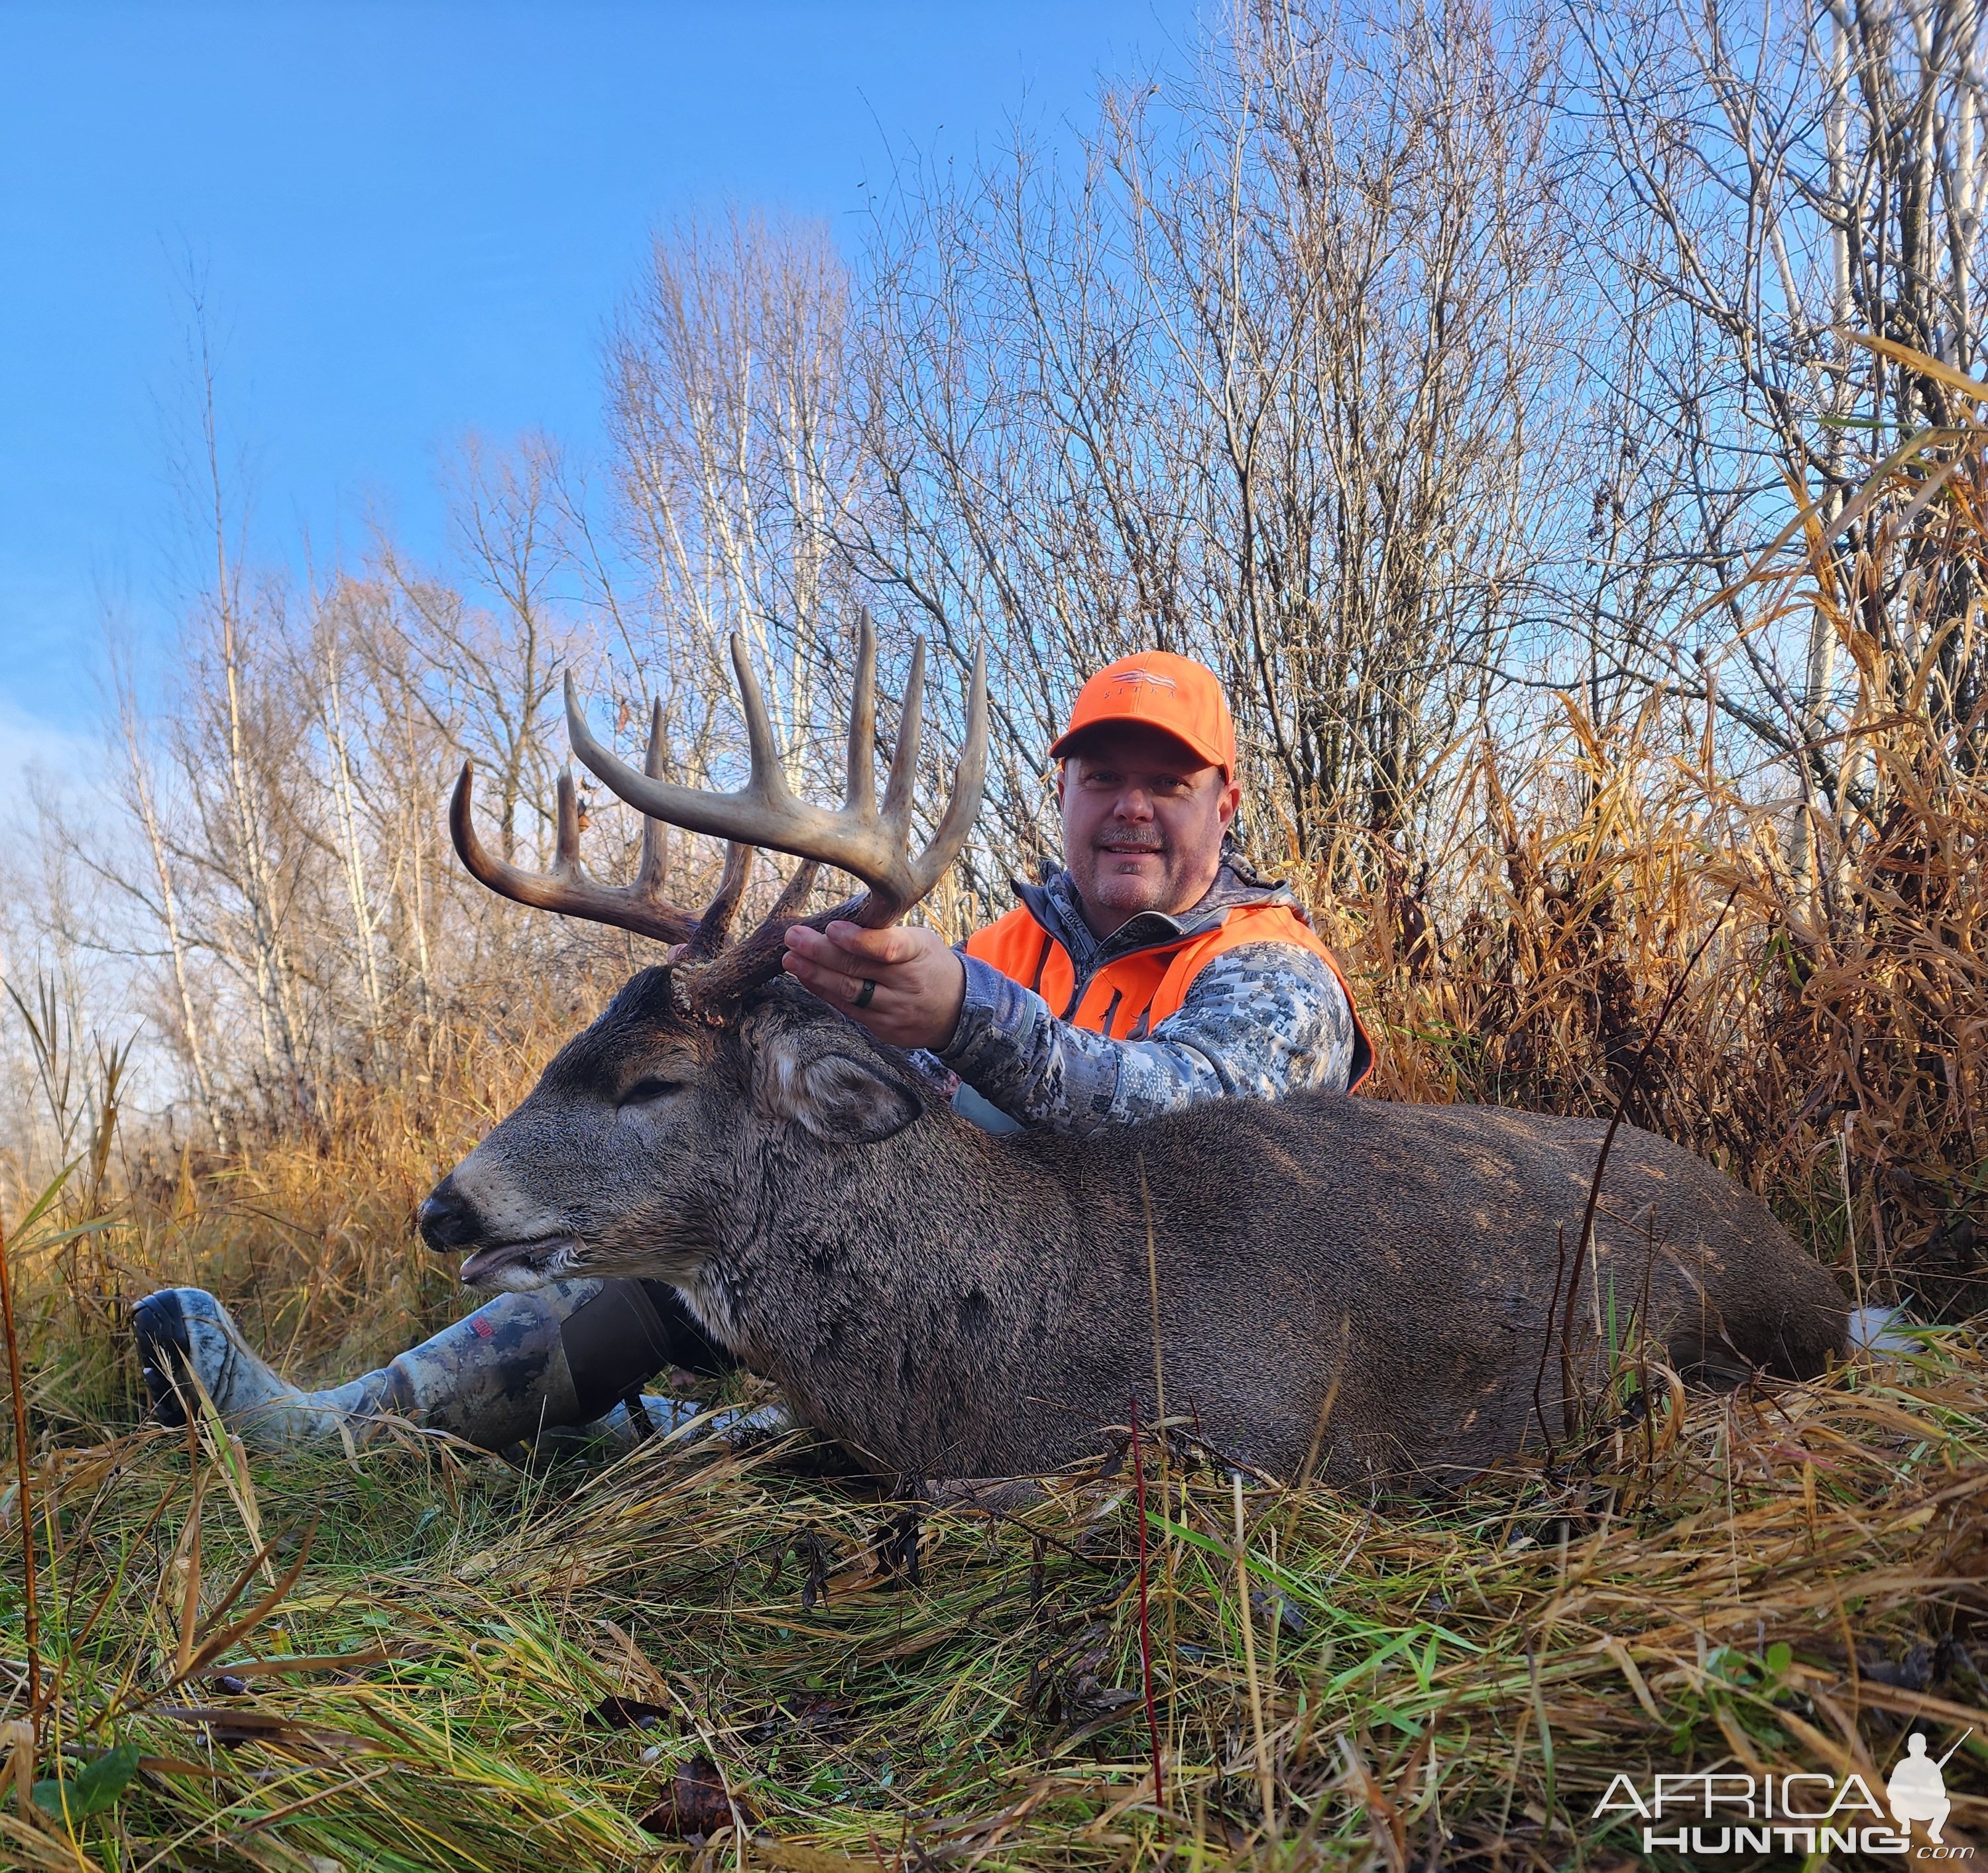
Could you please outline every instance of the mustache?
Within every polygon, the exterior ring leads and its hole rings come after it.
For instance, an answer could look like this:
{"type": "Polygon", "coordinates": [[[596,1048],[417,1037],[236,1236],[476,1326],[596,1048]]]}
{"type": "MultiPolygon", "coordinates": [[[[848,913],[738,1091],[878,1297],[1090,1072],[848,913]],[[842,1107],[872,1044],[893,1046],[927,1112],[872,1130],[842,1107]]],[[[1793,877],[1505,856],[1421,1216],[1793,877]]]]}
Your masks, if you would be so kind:
{"type": "Polygon", "coordinates": [[[1157,829],[1138,830],[1128,828],[1105,829],[1093,837],[1094,850],[1101,850],[1111,847],[1128,847],[1156,852],[1165,851],[1167,840],[1157,829]]]}

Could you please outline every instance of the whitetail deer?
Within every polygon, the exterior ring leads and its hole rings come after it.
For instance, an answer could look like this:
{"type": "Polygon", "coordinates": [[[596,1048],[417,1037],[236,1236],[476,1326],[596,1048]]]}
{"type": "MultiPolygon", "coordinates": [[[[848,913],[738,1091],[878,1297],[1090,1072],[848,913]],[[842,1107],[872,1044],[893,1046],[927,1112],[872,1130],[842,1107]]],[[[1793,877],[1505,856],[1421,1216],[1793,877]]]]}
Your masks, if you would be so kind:
{"type": "Polygon", "coordinates": [[[990,1136],[950,1111],[942,1075],[881,1045],[779,973],[784,941],[819,862],[853,873],[867,895],[831,913],[880,928],[904,915],[958,854],[978,811],[988,734],[984,661],[976,666],[955,790],[930,844],[909,853],[924,664],[918,647],[882,806],[873,793],[874,643],[866,625],[859,643],[844,806],[831,813],[792,796],[743,648],[732,642],[750,742],[751,777],[737,793],[702,793],[662,779],[658,734],[638,773],[590,735],[569,679],[568,729],[579,759],[648,820],[634,884],[607,888],[582,874],[573,786],[561,779],[553,871],[530,875],[488,855],[473,829],[468,765],[454,794],[451,828],[465,864],[500,894],[681,945],[670,962],[639,972],[423,1206],[423,1232],[474,1284],[518,1289],[583,1274],[667,1280],[743,1364],[776,1380],[806,1421],[886,1472],[917,1480],[1038,1473],[1097,1448],[1100,1431],[1168,1398],[1192,1408],[1209,1445],[1277,1474],[1314,1461],[1331,1480],[1452,1481],[1569,1428],[1567,1375],[1594,1360],[1604,1334],[1711,1379],[1816,1374],[1845,1343],[1845,1306],[1831,1279],[1797,1249],[1761,1202],[1686,1151],[1632,1128],[1616,1136],[1587,1241],[1601,1124],[1485,1107],[1406,1105],[1329,1095],[1216,1102],[1114,1134],[990,1136]],[[661,898],[664,822],[732,841],[717,897],[695,917],[661,898]],[[727,948],[752,846],[776,847],[806,861],[754,935],[727,948]]]}

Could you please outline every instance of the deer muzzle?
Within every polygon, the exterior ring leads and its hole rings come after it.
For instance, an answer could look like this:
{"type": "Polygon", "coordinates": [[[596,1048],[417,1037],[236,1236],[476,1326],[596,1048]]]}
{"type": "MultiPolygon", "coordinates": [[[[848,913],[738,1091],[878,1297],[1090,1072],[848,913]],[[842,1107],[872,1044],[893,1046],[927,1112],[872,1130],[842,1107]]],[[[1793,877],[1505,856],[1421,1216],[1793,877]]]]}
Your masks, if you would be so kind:
{"type": "Polygon", "coordinates": [[[417,1221],[425,1245],[438,1254],[467,1255],[458,1273],[465,1285],[524,1290],[571,1273],[580,1246],[570,1234],[560,1232],[505,1239],[452,1173],[441,1181],[421,1206],[417,1221]]]}

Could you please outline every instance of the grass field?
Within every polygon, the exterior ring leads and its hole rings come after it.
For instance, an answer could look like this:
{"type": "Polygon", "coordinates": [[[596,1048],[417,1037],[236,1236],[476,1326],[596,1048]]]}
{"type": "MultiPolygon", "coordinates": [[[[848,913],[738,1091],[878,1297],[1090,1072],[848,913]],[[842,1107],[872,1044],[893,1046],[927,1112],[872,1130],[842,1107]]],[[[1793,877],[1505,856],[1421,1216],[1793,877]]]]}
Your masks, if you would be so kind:
{"type": "MultiPolygon", "coordinates": [[[[1690,1397],[1630,1361],[1587,1403],[1582,1440],[1439,1503],[1381,1503],[1226,1469],[1177,1424],[1018,1509],[913,1513],[814,1472],[798,1442],[744,1452],[697,1439],[532,1469],[396,1429],[355,1452],[251,1462],[211,1421],[183,1435],[143,1426],[124,1310],[160,1283],[212,1286],[286,1369],[313,1381],[350,1377],[462,1310],[462,1297],[409,1226],[422,1191],[517,1099],[579,1009],[604,1000],[614,957],[455,1009],[434,1072],[340,1090],[313,1130],[248,1129],[225,1151],[117,1138],[110,1084],[79,1168],[37,1217],[8,1195],[17,1424],[0,1506],[0,1834],[10,1863],[39,1868],[344,1869],[935,1867],[1623,1867],[1642,1858],[1640,1823],[1599,1806],[1618,1776],[1812,1773],[1880,1788],[1915,1726],[1945,1756],[1956,1848],[1988,1822],[1988,1178],[1979,1116],[1988,1106],[1987,703],[1959,719],[1930,708],[1926,671],[1983,623],[1976,600],[1920,654],[1885,608],[1988,581],[1988,474],[1978,441],[1941,472],[1939,507],[1903,485],[1877,552],[1839,559],[1817,534],[1767,601],[1834,618],[1861,674],[1844,746],[1868,786],[1838,813],[1791,819],[1719,772],[1710,725],[1664,698],[1605,734],[1564,698],[1568,732],[1526,774],[1489,747],[1458,781],[1459,845],[1439,894],[1344,853],[1296,872],[1381,1037],[1381,1095],[1626,1115],[1701,1151],[1766,1196],[1847,1293],[1944,1323],[1808,1386],[1690,1397]],[[1912,556],[1917,583],[1886,584],[1885,554],[1912,556]]],[[[1792,1864],[1780,1846],[1711,1864],[1792,1864]]]]}
{"type": "MultiPolygon", "coordinates": [[[[249,1462],[212,1424],[65,1448],[38,1475],[37,1658],[46,1728],[29,1817],[10,1800],[0,1823],[15,1862],[33,1867],[602,1869],[663,1865],[974,1866],[1622,1865],[1641,1824],[1591,1814],[1613,1777],[1709,1768],[1883,1777],[1915,1723],[1946,1745],[1976,1726],[1947,1769],[1956,1839],[1988,1814],[1988,1361],[1974,1333],[1949,1328],[1812,1387],[1719,1398],[1659,1395],[1559,1459],[1438,1506],[1385,1506],[1223,1472],[1182,1435],[1141,1446],[1148,1555],[1140,1564],[1136,1472],[1070,1474],[1024,1509],[923,1515],[796,1472],[792,1442],[745,1454],[698,1440],[537,1472],[404,1432],[360,1452],[249,1462]],[[1150,1674],[1139,1661],[1143,1583],[1150,1674]]],[[[18,1694],[27,1648],[17,1520],[0,1629],[18,1694]]]]}
{"type": "Polygon", "coordinates": [[[1848,857],[1864,869],[1838,923],[1801,921],[1755,847],[1716,848],[1724,807],[1665,800],[1679,771],[1631,749],[1595,769],[1566,823],[1516,834],[1501,868],[1509,898],[1449,937],[1443,967],[1415,969],[1384,906],[1341,906],[1338,938],[1385,1033],[1384,1094],[1598,1111],[1629,1096],[1631,1117],[1705,1150],[1766,1192],[1847,1291],[1944,1319],[1902,1355],[1797,1390],[1689,1398],[1623,1381],[1592,1406],[1586,1443],[1439,1505],[1379,1504],[1199,1464],[1185,1430],[1013,1512],[923,1516],[806,1472],[800,1451],[688,1443],[532,1471],[407,1432],[309,1459],[248,1461],[214,1425],[187,1436],[143,1427],[123,1310],[154,1284],[189,1280],[217,1290],[286,1369],[319,1382],[363,1370],[462,1310],[462,1297],[407,1226],[420,1194],[521,1092],[571,1015],[461,1051],[454,1078],[421,1097],[357,1092],[316,1137],[252,1139],[236,1154],[134,1154],[121,1178],[81,1170],[39,1220],[12,1236],[37,1580],[28,1594],[19,1484],[2,1484],[0,1838],[22,1866],[330,1869],[703,1867],[1624,1866],[1641,1857],[1637,1817],[1594,1813],[1617,1774],[1810,1772],[1881,1784],[1914,1724],[1946,1752],[1953,1841],[1976,1837],[1988,1793],[1988,1354],[1982,1347],[1976,1094],[1983,1053],[1980,783],[1927,792],[1918,817],[1848,857]],[[1681,953],[1709,930],[1719,938],[1659,1032],[1681,953]],[[1624,1032],[1641,1039],[1647,1078],[1611,1070],[1624,1032]],[[1902,850],[1936,889],[1892,877],[1902,850]]]}

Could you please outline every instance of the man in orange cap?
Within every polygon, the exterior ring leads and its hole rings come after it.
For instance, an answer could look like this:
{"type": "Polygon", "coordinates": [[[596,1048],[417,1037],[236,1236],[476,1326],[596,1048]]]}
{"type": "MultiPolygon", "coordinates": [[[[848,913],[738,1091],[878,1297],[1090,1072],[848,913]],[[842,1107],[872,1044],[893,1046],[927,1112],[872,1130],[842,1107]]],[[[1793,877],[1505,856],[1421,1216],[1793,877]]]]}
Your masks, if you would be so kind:
{"type": "Polygon", "coordinates": [[[1197,661],[1156,651],[1114,661],[1085,683],[1053,755],[1066,868],[1040,887],[1016,884],[1020,906],[953,951],[928,928],[793,928],[788,935],[787,970],[888,1044],[933,1052],[1007,1121],[1081,1133],[1144,1120],[1207,1098],[1356,1087],[1371,1066],[1371,1052],[1337,965],[1286,887],[1251,874],[1227,837],[1239,802],[1233,720],[1218,678],[1197,661]]]}

